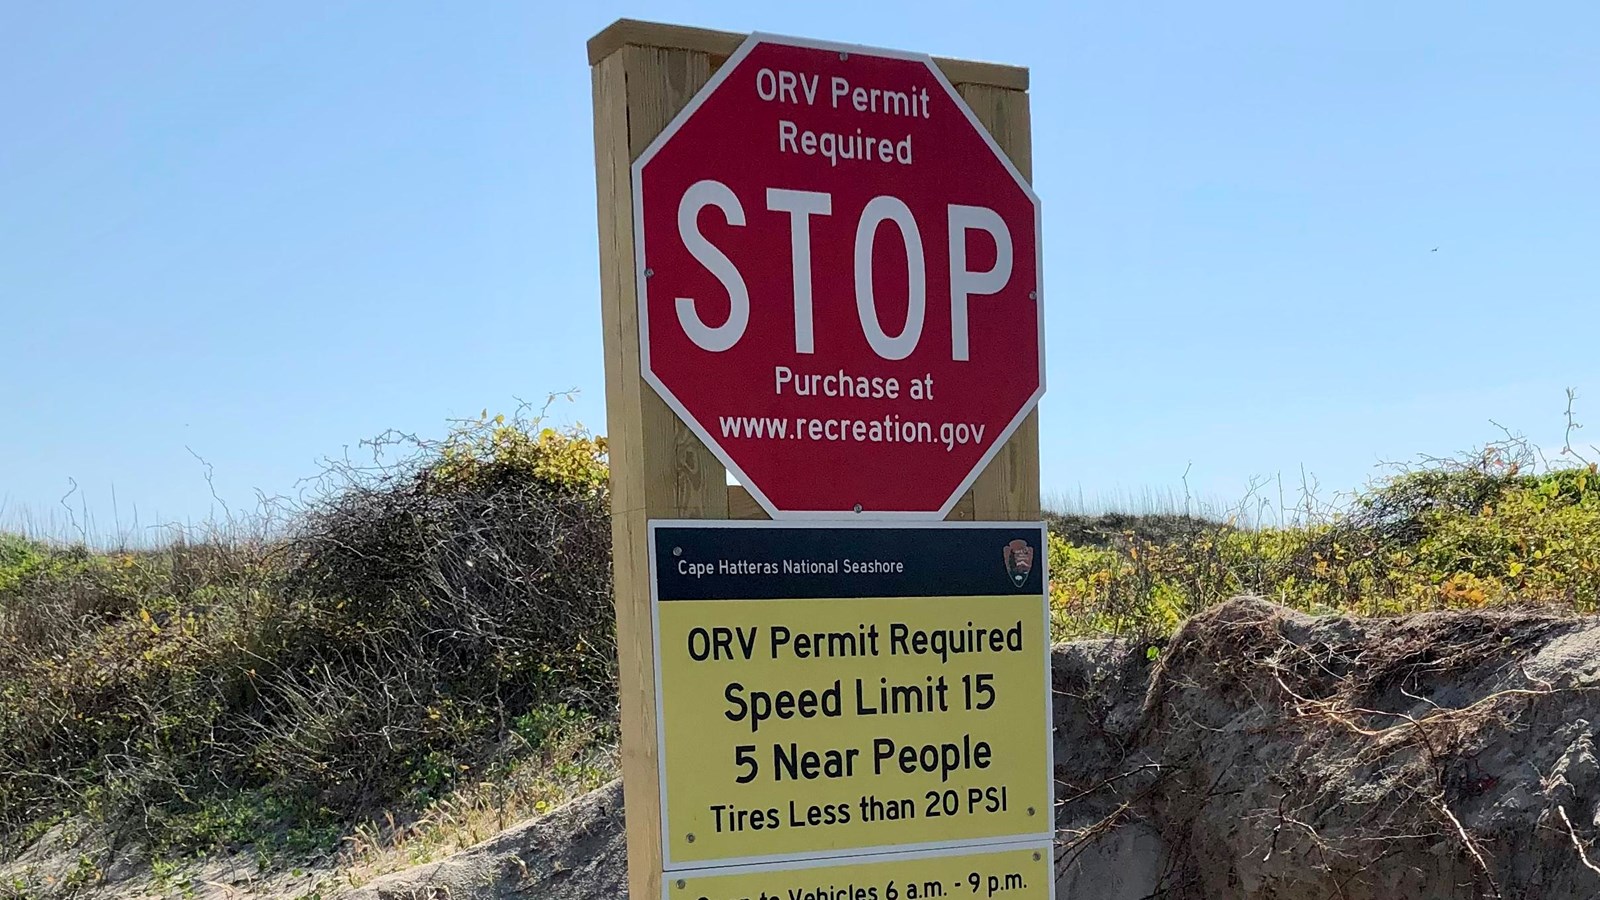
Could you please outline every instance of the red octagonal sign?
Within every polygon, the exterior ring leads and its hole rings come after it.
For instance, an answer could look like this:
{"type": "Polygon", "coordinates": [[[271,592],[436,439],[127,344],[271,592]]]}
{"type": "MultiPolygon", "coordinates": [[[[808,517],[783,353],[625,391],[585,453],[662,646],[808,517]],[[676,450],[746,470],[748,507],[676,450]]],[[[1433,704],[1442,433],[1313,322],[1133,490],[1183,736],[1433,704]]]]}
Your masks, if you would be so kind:
{"type": "Polygon", "coordinates": [[[643,375],[772,515],[945,515],[1036,403],[1044,389],[1038,199],[929,57],[921,55],[753,35],[634,164],[633,181],[643,375]]]}

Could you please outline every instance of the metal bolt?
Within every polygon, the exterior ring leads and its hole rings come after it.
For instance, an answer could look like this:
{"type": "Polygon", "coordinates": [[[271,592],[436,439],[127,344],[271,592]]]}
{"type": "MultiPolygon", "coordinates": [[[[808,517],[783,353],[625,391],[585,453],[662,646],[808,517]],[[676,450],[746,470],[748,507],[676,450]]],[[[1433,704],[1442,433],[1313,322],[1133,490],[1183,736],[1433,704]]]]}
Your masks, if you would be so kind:
{"type": "MultiPolygon", "coordinates": [[[[686,886],[686,882],[682,879],[678,879],[676,882],[676,888],[682,889],[686,886]]],[[[1038,860],[1038,855],[1035,853],[1035,859],[1038,860]]]]}
{"type": "Polygon", "coordinates": [[[692,833],[687,833],[686,838],[687,842],[692,843],[695,841],[695,835],[692,833]]]}
{"type": "Polygon", "coordinates": [[[682,547],[673,547],[672,553],[674,557],[678,557],[682,555],[682,547]]]}
{"type": "Polygon", "coordinates": [[[1035,815],[1035,808],[1031,806],[1027,808],[1027,815],[1031,816],[1035,815]]]}
{"type": "Polygon", "coordinates": [[[654,273],[652,268],[646,268],[644,273],[646,278],[650,278],[653,277],[654,273]]]}
{"type": "Polygon", "coordinates": [[[838,57],[842,60],[848,60],[848,53],[841,51],[838,57]]]}
{"type": "MultiPolygon", "coordinates": [[[[1033,861],[1039,861],[1041,858],[1041,854],[1037,852],[1032,854],[1033,861]]],[[[681,887],[683,883],[680,880],[679,885],[681,887]]]]}
{"type": "Polygon", "coordinates": [[[1030,300],[1037,300],[1037,291],[1030,291],[1029,296],[1030,300]]]}
{"type": "Polygon", "coordinates": [[[853,507],[853,511],[858,514],[863,511],[863,507],[861,503],[856,503],[853,507]]]}

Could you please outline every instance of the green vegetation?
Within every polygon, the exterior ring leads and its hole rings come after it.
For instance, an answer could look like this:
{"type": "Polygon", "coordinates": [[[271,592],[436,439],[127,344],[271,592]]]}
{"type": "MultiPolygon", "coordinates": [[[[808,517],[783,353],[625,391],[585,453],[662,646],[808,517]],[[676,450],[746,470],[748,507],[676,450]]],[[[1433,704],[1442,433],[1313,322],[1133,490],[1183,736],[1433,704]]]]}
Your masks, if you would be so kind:
{"type": "Polygon", "coordinates": [[[0,533],[0,593],[11,591],[46,566],[51,560],[51,555],[46,548],[15,535],[0,533]]]}
{"type": "Polygon", "coordinates": [[[391,837],[415,838],[465,794],[492,798],[498,809],[551,802],[610,777],[614,687],[604,440],[488,417],[458,425],[442,443],[389,436],[372,449],[401,461],[364,468],[330,466],[323,499],[298,512],[293,532],[268,542],[180,541],[155,551],[99,553],[0,536],[0,860],[60,822],[89,835],[80,878],[95,879],[105,851],[134,844],[168,867],[170,861],[225,848],[253,847],[265,860],[331,849],[365,821],[368,854],[391,837]]]}
{"type": "MultiPolygon", "coordinates": [[[[295,512],[293,530],[268,540],[184,539],[152,551],[102,553],[0,535],[0,860],[51,832],[80,837],[58,888],[101,880],[112,848],[139,847],[159,885],[182,889],[194,858],[221,850],[254,853],[262,870],[337,851],[348,879],[361,880],[484,838],[614,776],[616,726],[605,440],[485,415],[433,443],[391,433],[369,444],[378,464],[328,466],[319,500],[295,512]]],[[[1049,552],[1056,638],[1117,634],[1148,640],[1151,657],[1183,617],[1244,592],[1310,611],[1379,614],[1539,602],[1588,613],[1600,602],[1600,475],[1594,466],[1536,467],[1518,445],[1501,444],[1461,462],[1437,462],[1384,480],[1334,513],[1272,528],[1182,516],[1054,516],[1049,552]]]]}
{"type": "Polygon", "coordinates": [[[1109,533],[1077,519],[1059,518],[1051,524],[1052,617],[1058,639],[1109,633],[1154,638],[1169,634],[1183,618],[1232,596],[1249,593],[1313,613],[1346,612],[1375,615],[1511,603],[1551,604],[1578,612],[1593,612],[1600,603],[1600,475],[1592,463],[1533,471],[1533,460],[1520,442],[1496,444],[1464,461],[1437,461],[1377,483],[1339,512],[1290,527],[1247,528],[1180,517],[1143,517],[1109,533]]]}

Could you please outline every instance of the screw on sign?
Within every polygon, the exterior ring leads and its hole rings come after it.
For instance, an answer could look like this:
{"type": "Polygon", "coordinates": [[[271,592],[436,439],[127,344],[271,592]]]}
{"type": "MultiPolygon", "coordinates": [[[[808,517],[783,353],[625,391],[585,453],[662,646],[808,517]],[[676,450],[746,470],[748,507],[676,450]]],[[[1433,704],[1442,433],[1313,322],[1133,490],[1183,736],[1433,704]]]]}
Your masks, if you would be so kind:
{"type": "Polygon", "coordinates": [[[928,56],[753,35],[633,165],[643,375],[772,515],[945,515],[1036,403],[1044,388],[1037,198],[928,56]]]}

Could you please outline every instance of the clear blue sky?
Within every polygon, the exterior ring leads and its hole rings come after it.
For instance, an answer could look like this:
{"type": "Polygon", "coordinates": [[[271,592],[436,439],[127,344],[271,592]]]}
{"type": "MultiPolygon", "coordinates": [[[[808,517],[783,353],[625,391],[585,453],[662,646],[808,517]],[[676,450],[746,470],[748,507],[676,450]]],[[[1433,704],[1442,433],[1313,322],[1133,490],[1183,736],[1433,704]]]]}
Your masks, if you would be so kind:
{"type": "Polygon", "coordinates": [[[7,3],[0,7],[0,425],[0,518],[49,518],[75,479],[103,531],[110,529],[112,488],[123,520],[204,519],[212,499],[194,452],[214,465],[216,491],[239,507],[257,490],[285,492],[324,456],[388,427],[438,434],[445,419],[572,387],[583,392],[559,417],[604,428],[587,38],[619,16],[795,34],[1031,66],[1036,185],[1044,200],[1051,392],[1043,403],[1046,490],[1095,495],[1177,485],[1186,467],[1196,493],[1233,500],[1252,476],[1314,472],[1329,491],[1359,485],[1379,460],[1455,450],[1495,436],[1492,419],[1559,447],[1566,386],[1588,396],[1589,438],[1600,443],[1600,371],[1595,314],[1600,295],[1600,6],[1593,3],[1041,3],[601,3],[7,3]]]}

